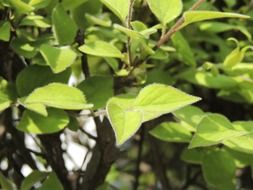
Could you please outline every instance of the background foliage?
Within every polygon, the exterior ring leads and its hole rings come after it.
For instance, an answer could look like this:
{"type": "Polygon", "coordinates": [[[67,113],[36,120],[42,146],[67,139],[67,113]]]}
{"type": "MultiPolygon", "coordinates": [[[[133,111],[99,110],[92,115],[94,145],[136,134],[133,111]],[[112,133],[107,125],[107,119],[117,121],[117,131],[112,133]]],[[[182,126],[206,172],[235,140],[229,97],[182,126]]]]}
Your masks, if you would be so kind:
{"type": "Polygon", "coordinates": [[[253,155],[253,126],[252,109],[253,97],[252,32],[253,0],[214,0],[208,1],[182,0],[50,0],[0,0],[0,123],[0,187],[5,190],[19,189],[24,190],[37,189],[42,190],[121,189],[181,189],[216,189],[220,190],[253,189],[252,171],[253,155]],[[72,151],[78,146],[78,151],[72,151]]]}

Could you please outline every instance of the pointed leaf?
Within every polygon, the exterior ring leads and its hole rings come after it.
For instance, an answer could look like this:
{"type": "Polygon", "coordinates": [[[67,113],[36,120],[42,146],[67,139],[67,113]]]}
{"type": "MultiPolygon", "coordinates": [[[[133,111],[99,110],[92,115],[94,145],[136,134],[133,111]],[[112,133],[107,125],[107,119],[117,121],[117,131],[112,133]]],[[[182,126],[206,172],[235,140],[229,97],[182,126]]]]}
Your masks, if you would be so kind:
{"type": "Polygon", "coordinates": [[[9,22],[5,22],[1,24],[0,27],[0,40],[7,41],[9,41],[10,37],[11,30],[11,26],[9,22]]]}
{"type": "Polygon", "coordinates": [[[128,0],[101,0],[101,2],[115,14],[120,20],[124,23],[128,15],[129,11],[130,1],[128,0]]]}
{"type": "Polygon", "coordinates": [[[33,187],[35,183],[39,182],[47,177],[48,173],[44,172],[36,171],[36,170],[34,171],[25,178],[22,182],[21,186],[21,190],[29,190],[33,187]]]}
{"type": "Polygon", "coordinates": [[[181,0],[147,0],[147,2],[151,10],[162,24],[165,26],[168,23],[173,20],[180,15],[182,11],[183,5],[181,0]]]}
{"type": "Polygon", "coordinates": [[[40,52],[48,65],[49,65],[54,73],[59,73],[63,71],[67,68],[71,66],[73,64],[77,57],[77,53],[68,46],[60,47],[55,47],[45,44],[43,44],[40,48],[40,52]]]}

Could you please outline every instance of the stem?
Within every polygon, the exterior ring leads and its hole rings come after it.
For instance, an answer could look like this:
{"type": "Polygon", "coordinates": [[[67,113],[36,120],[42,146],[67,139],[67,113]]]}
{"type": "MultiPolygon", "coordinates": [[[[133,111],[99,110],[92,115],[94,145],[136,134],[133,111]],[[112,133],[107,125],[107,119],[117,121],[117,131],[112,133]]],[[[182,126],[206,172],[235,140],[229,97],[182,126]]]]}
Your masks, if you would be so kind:
{"type": "MultiPolygon", "coordinates": [[[[130,2],[128,16],[126,21],[126,25],[128,29],[132,29],[131,24],[132,17],[133,13],[133,8],[135,0],[129,0],[130,2]]],[[[132,60],[131,45],[131,39],[132,38],[128,37],[127,42],[126,48],[127,46],[128,62],[129,66],[133,65],[132,64],[132,60]]]]}
{"type": "MultiPolygon", "coordinates": [[[[157,46],[158,48],[169,40],[174,33],[178,31],[180,27],[184,22],[184,18],[185,17],[181,16],[178,21],[174,24],[166,34],[161,36],[160,40],[158,41],[157,46]]],[[[196,10],[201,4],[205,2],[205,0],[198,0],[189,10],[189,11],[196,10]]]]}

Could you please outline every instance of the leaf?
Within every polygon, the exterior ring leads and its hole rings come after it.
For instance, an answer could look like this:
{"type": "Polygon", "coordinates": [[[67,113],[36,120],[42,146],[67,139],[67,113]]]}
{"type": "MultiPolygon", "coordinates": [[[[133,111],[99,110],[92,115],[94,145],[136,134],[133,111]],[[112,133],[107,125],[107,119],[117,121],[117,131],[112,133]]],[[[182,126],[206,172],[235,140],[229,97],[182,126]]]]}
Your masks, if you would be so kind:
{"type": "Polygon", "coordinates": [[[164,114],[169,113],[185,106],[196,102],[200,100],[200,98],[193,96],[187,94],[171,86],[168,86],[160,84],[152,84],[142,89],[135,100],[134,104],[135,108],[139,110],[143,113],[144,117],[143,116],[143,121],[146,121],[154,119],[164,114]]]}
{"type": "Polygon", "coordinates": [[[25,57],[26,58],[30,59],[34,57],[37,53],[37,50],[35,46],[27,40],[23,38],[16,38],[12,40],[11,41],[10,45],[13,50],[18,54],[25,57]]]}
{"type": "Polygon", "coordinates": [[[12,85],[10,85],[7,81],[0,77],[0,112],[1,112],[7,108],[11,105],[15,98],[15,94],[13,93],[15,93],[12,85]]]}
{"type": "Polygon", "coordinates": [[[203,118],[197,127],[197,130],[190,144],[189,148],[194,148],[199,147],[210,146],[218,144],[223,142],[226,140],[243,135],[245,135],[247,132],[240,130],[235,130],[233,126],[227,118],[222,115],[218,114],[208,114],[207,116],[203,118]]]}
{"type": "Polygon", "coordinates": [[[240,136],[232,138],[224,142],[223,144],[232,149],[238,151],[250,154],[253,154],[253,147],[251,146],[253,142],[253,122],[251,121],[245,121],[241,122],[234,122],[233,124],[235,128],[235,129],[240,130],[247,132],[247,134],[245,135],[240,136]]]}
{"type": "Polygon", "coordinates": [[[227,152],[223,150],[211,150],[213,151],[208,151],[203,158],[202,166],[203,174],[204,172],[204,177],[208,183],[212,187],[216,189],[224,189],[235,190],[235,181],[236,167],[235,162],[232,156],[227,152]],[[217,175],[217,172],[219,172],[219,175],[217,175]]]}
{"type": "Polygon", "coordinates": [[[152,84],[142,89],[138,95],[135,99],[111,98],[108,102],[106,108],[108,116],[115,133],[117,145],[121,145],[135,133],[140,127],[142,123],[156,118],[164,114],[169,113],[184,106],[197,102],[199,98],[192,96],[180,91],[173,87],[159,84],[152,84]]]}
{"type": "Polygon", "coordinates": [[[190,24],[197,22],[208,20],[224,18],[237,18],[246,19],[250,18],[249,16],[235,13],[222,12],[212,11],[208,11],[197,10],[193,11],[186,11],[183,15],[184,19],[184,23],[183,24],[180,28],[182,28],[190,24]]]}
{"type": "Polygon", "coordinates": [[[71,74],[71,70],[70,69],[66,69],[66,70],[60,73],[54,74],[49,67],[42,66],[36,65],[29,65],[29,66],[23,69],[18,75],[16,81],[17,92],[21,97],[26,96],[30,93],[36,88],[41,87],[53,82],[66,83],[68,83],[71,74]]]}
{"type": "Polygon", "coordinates": [[[181,14],[183,7],[183,5],[181,0],[147,0],[147,2],[151,10],[161,23],[165,26],[165,25],[173,20],[181,14]]]}
{"type": "Polygon", "coordinates": [[[51,26],[48,20],[41,16],[37,15],[29,15],[27,16],[23,19],[22,20],[20,24],[20,26],[33,26],[41,28],[47,28],[51,27],[51,26]]]}
{"type": "Polygon", "coordinates": [[[182,153],[180,158],[185,162],[193,164],[202,164],[202,161],[205,154],[205,150],[201,149],[191,149],[185,148],[182,153]]]}
{"type": "Polygon", "coordinates": [[[34,8],[28,4],[27,4],[21,0],[9,0],[10,3],[13,7],[19,14],[23,14],[28,13],[34,10],[34,8]]]}
{"type": "Polygon", "coordinates": [[[48,116],[48,111],[47,113],[46,106],[43,104],[37,103],[29,104],[25,103],[26,98],[25,100],[25,98],[20,98],[19,100],[18,98],[18,103],[20,104],[27,109],[28,109],[37,113],[45,117],[48,116]]]}
{"type": "Polygon", "coordinates": [[[9,180],[0,172],[0,184],[3,190],[17,190],[16,185],[15,187],[14,183],[9,180]]]}
{"type": "Polygon", "coordinates": [[[51,0],[30,0],[28,4],[36,9],[44,8],[48,6],[50,4],[51,0]]]}
{"type": "Polygon", "coordinates": [[[58,41],[59,45],[68,45],[74,42],[75,37],[77,33],[77,29],[78,29],[75,23],[71,18],[65,11],[62,5],[60,4],[58,4],[53,10],[52,15],[53,33],[56,40],[58,41]]]}
{"type": "Polygon", "coordinates": [[[71,87],[67,85],[59,83],[52,83],[50,84],[36,89],[26,98],[25,103],[28,104],[42,104],[46,106],[62,109],[71,110],[78,110],[87,109],[91,108],[91,105],[87,104],[86,103],[85,97],[83,93],[79,90],[77,88],[71,87]]]}
{"type": "Polygon", "coordinates": [[[29,190],[33,187],[35,183],[39,182],[47,177],[48,173],[44,172],[36,171],[36,170],[34,171],[25,178],[22,182],[21,186],[21,190],[29,190]]]}
{"type": "Polygon", "coordinates": [[[52,172],[45,181],[40,188],[36,189],[39,190],[64,190],[64,189],[61,183],[57,177],[57,175],[53,172],[52,172]]]}
{"type": "Polygon", "coordinates": [[[86,79],[81,83],[78,86],[79,89],[86,95],[87,101],[93,104],[94,104],[94,109],[105,107],[107,100],[113,96],[113,81],[112,77],[108,76],[94,76],[86,79]]]}
{"type": "Polygon", "coordinates": [[[166,122],[168,123],[163,123],[158,126],[154,129],[149,132],[150,134],[159,139],[163,141],[172,142],[190,142],[192,136],[190,131],[189,131],[184,127],[178,123],[170,122],[166,122]]]}
{"type": "Polygon", "coordinates": [[[87,42],[86,44],[79,47],[79,50],[84,53],[91,55],[103,57],[109,57],[120,58],[122,59],[124,57],[120,50],[115,47],[115,46],[110,43],[104,42],[106,41],[100,41],[98,40],[94,42],[87,42]]]}
{"type": "Polygon", "coordinates": [[[183,62],[185,64],[191,66],[196,66],[196,61],[193,53],[189,44],[182,34],[179,31],[172,36],[172,40],[173,44],[176,49],[177,53],[179,57],[183,62]]]}
{"type": "Polygon", "coordinates": [[[1,24],[0,27],[0,40],[7,41],[5,42],[9,41],[10,37],[11,30],[11,26],[9,22],[5,22],[1,24]]]}
{"type": "Polygon", "coordinates": [[[55,47],[45,44],[43,44],[40,48],[40,52],[42,55],[46,62],[50,67],[54,73],[59,73],[63,71],[67,68],[71,66],[75,61],[77,57],[77,53],[68,46],[60,47],[55,47]]]}
{"type": "Polygon", "coordinates": [[[109,119],[115,134],[117,146],[122,144],[132,136],[139,129],[142,122],[142,113],[138,111],[132,110],[127,108],[132,102],[132,100],[113,98],[108,101],[106,109],[107,109],[107,113],[109,117],[109,119]]]}
{"type": "Polygon", "coordinates": [[[77,8],[89,0],[63,0],[62,3],[62,4],[64,8],[69,10],[73,10],[77,8]]]}
{"type": "Polygon", "coordinates": [[[102,3],[109,9],[120,19],[122,23],[124,23],[127,17],[129,12],[130,2],[131,1],[125,0],[101,0],[102,3]]]}
{"type": "Polygon", "coordinates": [[[28,133],[35,134],[49,134],[57,132],[63,129],[68,125],[69,121],[68,115],[62,110],[60,110],[52,108],[48,108],[48,116],[46,117],[40,115],[36,113],[26,110],[25,110],[23,114],[20,122],[17,127],[18,130],[28,133]]]}

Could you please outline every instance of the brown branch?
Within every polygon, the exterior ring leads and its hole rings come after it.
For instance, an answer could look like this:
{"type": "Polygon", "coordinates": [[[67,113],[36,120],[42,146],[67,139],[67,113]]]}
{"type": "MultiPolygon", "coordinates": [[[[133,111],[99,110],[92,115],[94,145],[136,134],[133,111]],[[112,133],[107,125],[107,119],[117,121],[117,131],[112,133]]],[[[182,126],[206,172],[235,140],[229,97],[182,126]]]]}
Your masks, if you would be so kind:
{"type": "MultiPolygon", "coordinates": [[[[158,48],[165,43],[170,39],[172,35],[178,31],[181,25],[183,25],[184,21],[184,17],[182,17],[184,16],[180,17],[178,21],[174,24],[166,34],[161,36],[160,40],[158,41],[157,46],[158,48]]],[[[201,4],[205,2],[205,0],[198,0],[189,10],[189,11],[196,10],[201,4]]]]}

